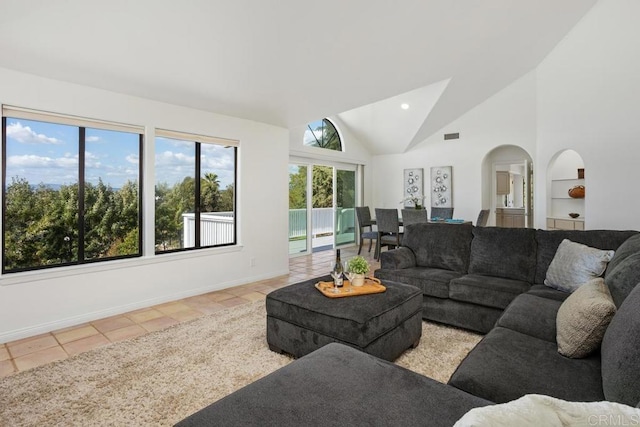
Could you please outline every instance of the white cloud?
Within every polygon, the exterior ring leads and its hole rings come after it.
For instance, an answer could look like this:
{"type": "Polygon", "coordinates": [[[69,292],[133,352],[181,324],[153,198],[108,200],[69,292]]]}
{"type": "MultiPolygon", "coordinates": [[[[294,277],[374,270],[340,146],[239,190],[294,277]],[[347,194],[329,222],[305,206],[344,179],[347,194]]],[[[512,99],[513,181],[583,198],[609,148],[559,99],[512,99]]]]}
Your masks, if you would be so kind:
{"type": "Polygon", "coordinates": [[[125,157],[126,161],[132,164],[138,165],[139,163],[139,156],[135,154],[130,154],[125,157]]]}
{"type": "Polygon", "coordinates": [[[233,158],[229,156],[220,157],[220,156],[211,157],[204,155],[202,157],[202,169],[222,169],[233,170],[234,166],[233,158]]]}
{"type": "Polygon", "coordinates": [[[77,157],[67,157],[55,158],[33,155],[20,155],[16,156],[9,156],[7,159],[7,166],[11,167],[32,168],[69,168],[73,167],[77,168],[78,162],[77,157]]]}
{"type": "Polygon", "coordinates": [[[85,141],[88,142],[95,142],[100,141],[101,138],[97,136],[87,136],[86,138],[85,136],[85,141]]]}
{"type": "Polygon", "coordinates": [[[190,165],[195,165],[195,156],[187,155],[183,153],[175,153],[171,151],[165,151],[156,155],[156,165],[159,167],[171,166],[190,165]]]}
{"type": "Polygon", "coordinates": [[[174,147],[189,148],[195,150],[195,143],[192,141],[188,141],[169,138],[160,137],[156,137],[156,144],[159,145],[163,144],[170,145],[174,147]]]}
{"type": "Polygon", "coordinates": [[[24,144],[61,144],[64,142],[58,139],[34,132],[29,126],[24,126],[19,122],[8,124],[7,129],[7,137],[24,144]]]}

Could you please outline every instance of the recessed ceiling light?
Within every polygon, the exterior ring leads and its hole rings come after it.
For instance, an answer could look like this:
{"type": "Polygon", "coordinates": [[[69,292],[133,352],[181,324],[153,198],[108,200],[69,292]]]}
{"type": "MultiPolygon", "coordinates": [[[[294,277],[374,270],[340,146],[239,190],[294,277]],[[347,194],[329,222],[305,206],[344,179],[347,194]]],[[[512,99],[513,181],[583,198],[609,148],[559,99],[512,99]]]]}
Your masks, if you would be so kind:
{"type": "Polygon", "coordinates": [[[405,110],[409,109],[409,104],[405,103],[404,103],[402,105],[401,103],[401,108],[405,110]]]}

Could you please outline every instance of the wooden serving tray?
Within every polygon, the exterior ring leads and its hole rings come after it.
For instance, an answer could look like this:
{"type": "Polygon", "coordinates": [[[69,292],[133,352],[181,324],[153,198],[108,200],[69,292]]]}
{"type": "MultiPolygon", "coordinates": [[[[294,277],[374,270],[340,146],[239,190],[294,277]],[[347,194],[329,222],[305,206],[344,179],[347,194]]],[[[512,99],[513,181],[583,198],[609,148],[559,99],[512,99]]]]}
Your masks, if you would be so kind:
{"type": "Polygon", "coordinates": [[[344,280],[343,287],[339,288],[340,293],[333,293],[334,286],[333,282],[319,282],[314,285],[324,296],[331,298],[337,298],[371,294],[386,292],[386,287],[381,284],[380,280],[372,277],[367,277],[363,286],[358,287],[352,286],[348,280],[344,280]]]}

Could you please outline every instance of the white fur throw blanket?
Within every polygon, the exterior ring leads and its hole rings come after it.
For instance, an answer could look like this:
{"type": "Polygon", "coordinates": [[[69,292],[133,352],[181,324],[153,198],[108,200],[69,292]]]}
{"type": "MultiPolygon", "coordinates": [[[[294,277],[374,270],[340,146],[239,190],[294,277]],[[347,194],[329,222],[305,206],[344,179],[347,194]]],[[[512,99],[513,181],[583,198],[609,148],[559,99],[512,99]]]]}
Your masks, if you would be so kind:
{"type": "Polygon", "coordinates": [[[544,395],[530,394],[510,402],[472,409],[457,422],[454,427],[489,426],[494,427],[529,426],[533,427],[546,426],[640,426],[640,409],[617,403],[603,401],[599,402],[570,402],[544,395]]]}

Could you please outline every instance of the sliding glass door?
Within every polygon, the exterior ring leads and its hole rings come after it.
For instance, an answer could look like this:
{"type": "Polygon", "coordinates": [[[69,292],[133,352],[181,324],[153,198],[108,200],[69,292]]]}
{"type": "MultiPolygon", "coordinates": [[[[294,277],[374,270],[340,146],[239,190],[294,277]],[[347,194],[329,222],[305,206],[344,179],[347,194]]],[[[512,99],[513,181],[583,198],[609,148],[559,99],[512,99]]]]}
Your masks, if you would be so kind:
{"type": "Polygon", "coordinates": [[[289,164],[289,254],[299,254],[308,252],[308,229],[309,225],[308,204],[308,167],[305,165],[289,164]]]}
{"type": "Polygon", "coordinates": [[[342,166],[334,165],[304,164],[302,161],[289,164],[289,255],[302,254],[312,251],[330,250],[338,246],[356,243],[355,242],[356,165],[346,165],[342,166]]]}
{"type": "Polygon", "coordinates": [[[355,211],[356,189],[355,185],[356,179],[356,174],[355,170],[346,170],[334,168],[335,174],[335,217],[334,226],[335,246],[350,244],[355,243],[355,211]]]}

